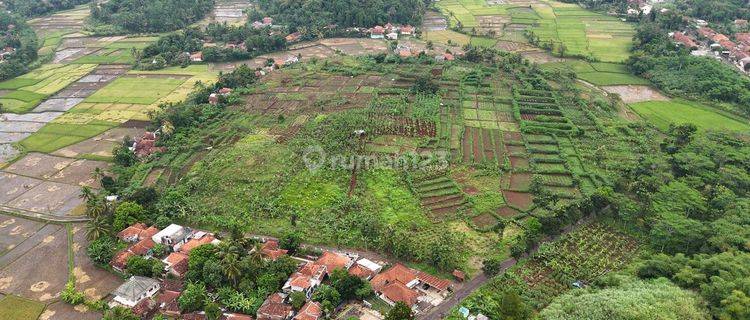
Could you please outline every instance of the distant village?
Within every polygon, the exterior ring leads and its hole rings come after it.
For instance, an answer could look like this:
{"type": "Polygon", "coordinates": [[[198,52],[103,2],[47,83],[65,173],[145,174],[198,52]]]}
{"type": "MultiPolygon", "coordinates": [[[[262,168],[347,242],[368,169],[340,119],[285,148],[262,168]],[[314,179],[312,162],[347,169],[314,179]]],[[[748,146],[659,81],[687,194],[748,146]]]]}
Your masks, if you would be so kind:
{"type": "MultiPolygon", "coordinates": [[[[291,256],[298,264],[299,268],[286,281],[281,291],[267,297],[254,316],[224,311],[222,319],[231,320],[257,319],[262,320],[311,320],[322,319],[323,313],[320,303],[311,300],[316,289],[327,281],[333,270],[346,270],[349,274],[368,281],[379,299],[391,306],[403,301],[416,315],[439,305],[451,294],[456,284],[465,277],[461,272],[454,272],[455,281],[444,279],[408,267],[399,263],[391,264],[386,261],[373,261],[354,253],[325,250],[317,256],[291,256]],[[308,300],[300,310],[295,312],[290,303],[290,294],[301,291],[308,300]]],[[[137,222],[118,233],[117,238],[129,244],[127,248],[117,253],[111,261],[111,268],[120,273],[125,272],[128,259],[136,256],[161,260],[164,265],[163,276],[157,279],[139,276],[133,276],[113,292],[109,305],[129,308],[133,313],[143,318],[150,318],[157,314],[172,318],[189,319],[205,319],[205,313],[201,311],[185,314],[181,313],[178,301],[184,287],[184,278],[188,270],[191,251],[203,245],[217,245],[222,242],[216,234],[173,224],[161,229],[137,222]],[[169,249],[165,256],[156,256],[154,249],[159,244],[169,249]]],[[[278,239],[262,238],[260,249],[263,259],[274,261],[288,255],[288,251],[281,248],[278,239]]],[[[373,302],[363,301],[365,307],[373,302]]],[[[381,315],[372,309],[376,318],[381,315]]],[[[480,315],[477,319],[488,319],[480,315]]]]}
{"type": "MultiPolygon", "coordinates": [[[[690,51],[693,56],[701,56],[712,57],[734,66],[747,75],[750,71],[750,32],[737,33],[732,37],[720,33],[707,26],[710,24],[705,20],[683,17],[687,21],[691,24],[691,28],[672,32],[669,35],[674,41],[678,45],[690,51]]],[[[664,2],[663,0],[629,0],[629,5],[639,9],[630,8],[627,15],[633,16],[650,14],[653,8],[653,4],[664,2]]],[[[739,29],[747,29],[748,25],[748,21],[743,19],[736,19],[733,24],[739,29]]],[[[661,9],[662,13],[667,12],[667,9],[661,9]]]]}

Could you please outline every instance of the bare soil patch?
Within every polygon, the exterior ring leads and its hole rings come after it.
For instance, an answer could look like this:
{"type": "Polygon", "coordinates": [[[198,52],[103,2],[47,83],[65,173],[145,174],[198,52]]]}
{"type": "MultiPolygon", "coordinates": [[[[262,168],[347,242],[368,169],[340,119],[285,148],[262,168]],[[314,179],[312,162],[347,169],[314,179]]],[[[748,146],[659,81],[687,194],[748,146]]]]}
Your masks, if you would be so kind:
{"type": "Polygon", "coordinates": [[[506,206],[505,206],[498,209],[497,214],[502,217],[513,217],[519,215],[520,213],[519,211],[513,208],[506,206]]]}
{"type": "Polygon", "coordinates": [[[648,101],[667,101],[670,99],[657,90],[648,86],[626,85],[620,86],[605,86],[600,88],[610,93],[615,93],[619,95],[626,104],[648,101]]]}
{"type": "Polygon", "coordinates": [[[505,199],[508,204],[512,206],[525,211],[530,209],[533,203],[533,197],[530,193],[524,192],[520,192],[508,190],[503,190],[502,192],[505,199]]]}
{"type": "MultiPolygon", "coordinates": [[[[29,241],[35,243],[34,247],[18,246],[13,250],[20,250],[20,256],[8,263],[1,264],[0,277],[0,291],[43,302],[50,301],[58,297],[68,278],[68,268],[67,231],[64,227],[48,225],[41,230],[48,231],[54,230],[53,234],[45,234],[41,231],[29,241]]],[[[7,257],[9,253],[2,257],[7,257]]]]}

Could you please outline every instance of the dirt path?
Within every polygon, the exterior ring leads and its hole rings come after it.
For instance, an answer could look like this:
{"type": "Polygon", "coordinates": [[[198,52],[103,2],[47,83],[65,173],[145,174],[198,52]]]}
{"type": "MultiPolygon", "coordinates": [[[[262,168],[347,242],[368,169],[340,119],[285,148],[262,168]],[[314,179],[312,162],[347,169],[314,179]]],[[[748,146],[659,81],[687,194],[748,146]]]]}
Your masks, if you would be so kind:
{"type": "MultiPolygon", "coordinates": [[[[417,316],[418,320],[440,320],[447,316],[451,309],[458,305],[473,292],[485,284],[491,279],[485,273],[481,273],[466,283],[450,297],[436,307],[429,310],[425,313],[417,316]]],[[[593,215],[582,219],[575,224],[565,227],[559,235],[545,238],[540,244],[542,243],[555,241],[564,235],[571,232],[579,226],[590,222],[594,217],[593,215]]],[[[513,258],[509,258],[501,263],[499,274],[504,272],[511,267],[517,264],[517,260],[513,258]]],[[[525,258],[533,254],[538,250],[540,245],[538,243],[529,253],[521,257],[525,258]]],[[[606,207],[603,211],[607,210],[606,207]]]]}

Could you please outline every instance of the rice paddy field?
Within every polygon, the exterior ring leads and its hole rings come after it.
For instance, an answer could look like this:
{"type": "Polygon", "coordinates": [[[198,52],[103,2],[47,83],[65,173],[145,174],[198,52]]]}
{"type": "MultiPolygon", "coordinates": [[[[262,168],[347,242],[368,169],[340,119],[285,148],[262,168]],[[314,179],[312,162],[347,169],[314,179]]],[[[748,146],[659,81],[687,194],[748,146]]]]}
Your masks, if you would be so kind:
{"type": "Polygon", "coordinates": [[[662,130],[667,130],[670,123],[680,124],[691,123],[695,125],[701,130],[722,129],[737,131],[746,131],[750,130],[750,123],[746,120],[725,115],[699,103],[678,99],[670,101],[651,101],[632,104],[629,106],[644,119],[658,128],[662,130]]]}
{"type": "Polygon", "coordinates": [[[553,62],[542,65],[542,68],[546,70],[562,70],[575,72],[578,78],[598,86],[627,85],[648,85],[649,81],[631,74],[626,68],[625,65],[613,63],[591,63],[580,60],[573,60],[562,62],[553,62]]]}
{"type": "Polygon", "coordinates": [[[47,64],[19,77],[2,82],[0,82],[0,90],[4,91],[0,98],[4,111],[15,113],[24,113],[29,111],[36,106],[44,99],[61,90],[90,72],[97,66],[93,64],[67,65],[58,64],[47,64]]]}
{"type": "Polygon", "coordinates": [[[591,57],[604,62],[621,62],[627,59],[634,31],[633,26],[616,18],[585,10],[577,5],[551,1],[539,1],[530,5],[506,4],[489,5],[483,0],[445,0],[437,3],[438,8],[449,18],[451,26],[461,25],[466,31],[481,29],[498,29],[503,32],[496,33],[501,39],[509,34],[517,34],[522,31],[531,32],[539,38],[539,43],[553,42],[555,53],[564,46],[566,56],[577,57],[591,57]]]}

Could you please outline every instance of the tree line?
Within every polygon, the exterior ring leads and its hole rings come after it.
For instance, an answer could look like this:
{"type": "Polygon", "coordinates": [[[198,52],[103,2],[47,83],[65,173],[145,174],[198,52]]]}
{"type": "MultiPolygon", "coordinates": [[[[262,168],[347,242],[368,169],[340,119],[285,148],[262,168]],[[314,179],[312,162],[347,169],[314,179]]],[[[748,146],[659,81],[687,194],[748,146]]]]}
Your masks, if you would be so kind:
{"type": "Polygon", "coordinates": [[[50,1],[28,0],[6,0],[4,3],[6,9],[13,13],[26,17],[34,17],[41,16],[58,11],[71,9],[78,5],[91,2],[91,0],[58,0],[50,1]]]}
{"type": "Polygon", "coordinates": [[[29,65],[37,59],[38,39],[32,28],[26,23],[24,19],[6,12],[0,12],[0,44],[0,50],[11,49],[15,49],[4,56],[0,62],[0,80],[4,80],[9,79],[24,73],[29,70],[29,65]]]}
{"type": "Polygon", "coordinates": [[[148,1],[132,0],[112,0],[91,5],[91,21],[93,25],[90,30],[101,33],[146,33],[171,31],[183,28],[201,19],[214,8],[214,0],[152,0],[148,1]]]}

